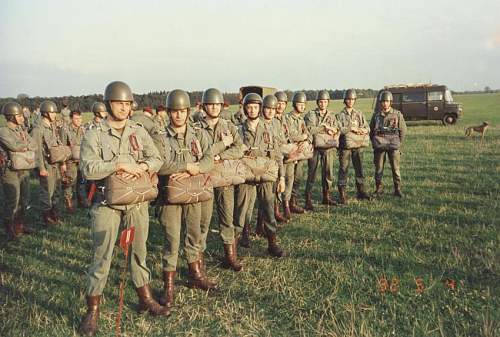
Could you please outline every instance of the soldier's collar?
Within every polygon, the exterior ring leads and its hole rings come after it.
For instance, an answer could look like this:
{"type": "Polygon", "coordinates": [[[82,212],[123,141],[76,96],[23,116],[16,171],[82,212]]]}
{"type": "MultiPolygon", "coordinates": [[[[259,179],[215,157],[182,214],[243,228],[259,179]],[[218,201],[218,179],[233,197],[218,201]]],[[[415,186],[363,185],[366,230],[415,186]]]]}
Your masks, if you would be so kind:
{"type": "MultiPolygon", "coordinates": [[[[170,137],[181,138],[183,137],[179,137],[180,133],[176,132],[172,125],[170,124],[169,124],[166,129],[166,131],[169,136],[170,137]]],[[[184,137],[185,137],[189,134],[194,134],[195,132],[194,128],[188,123],[187,123],[184,137]]]]}

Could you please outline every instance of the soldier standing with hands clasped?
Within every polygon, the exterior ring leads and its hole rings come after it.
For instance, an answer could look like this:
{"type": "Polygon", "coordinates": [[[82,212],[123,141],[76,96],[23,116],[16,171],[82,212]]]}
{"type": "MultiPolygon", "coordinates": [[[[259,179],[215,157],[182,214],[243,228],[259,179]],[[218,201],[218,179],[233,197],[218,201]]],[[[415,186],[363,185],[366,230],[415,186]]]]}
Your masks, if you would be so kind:
{"type": "MultiPolygon", "coordinates": [[[[87,305],[87,311],[81,323],[79,330],[82,335],[89,336],[96,335],[100,301],[106,284],[112,260],[114,247],[119,234],[120,225],[134,226],[135,234],[128,261],[131,277],[139,298],[139,311],[146,311],[153,315],[169,315],[169,308],[160,305],[153,299],[149,284],[151,280],[151,273],[146,264],[146,241],[148,237],[149,225],[148,201],[130,205],[108,205],[102,192],[96,195],[91,211],[91,230],[93,241],[93,260],[88,270],[87,305]]],[[[115,174],[119,175],[126,180],[133,180],[158,171],[162,164],[160,155],[147,131],[141,126],[129,119],[133,98],[132,91],[126,83],[118,81],[109,84],[105,89],[104,98],[109,116],[97,126],[86,132],[82,142],[80,166],[84,178],[97,181],[98,186],[103,187],[104,180],[115,174]]]]}
{"type": "Polygon", "coordinates": [[[35,155],[36,145],[33,140],[25,130],[23,126],[23,116],[21,107],[18,103],[12,102],[8,102],[2,107],[2,112],[6,119],[6,126],[0,128],[0,183],[3,189],[5,198],[4,205],[4,223],[6,232],[10,239],[14,239],[23,234],[32,234],[33,230],[25,225],[24,213],[29,206],[30,198],[30,169],[35,167],[35,155]],[[14,156],[23,156],[27,159],[31,153],[31,166],[28,160],[22,160],[21,163],[27,163],[27,166],[18,166],[14,156]]]}
{"type": "Polygon", "coordinates": [[[405,137],[407,130],[406,124],[402,113],[391,106],[393,99],[391,91],[382,91],[380,95],[380,108],[375,111],[370,123],[370,136],[374,150],[375,180],[376,189],[375,194],[380,196],[383,192],[383,187],[382,180],[386,154],[388,157],[392,172],[394,188],[394,195],[398,197],[402,197],[401,186],[400,161],[400,147],[405,137]]]}
{"type": "MultiPolygon", "coordinates": [[[[158,174],[167,176],[166,182],[180,180],[208,172],[213,168],[213,156],[205,130],[197,130],[189,123],[190,105],[190,99],[186,91],[176,89],[168,93],[166,101],[166,107],[170,122],[165,132],[155,132],[155,143],[165,161],[158,174]]],[[[169,307],[174,304],[174,288],[181,237],[182,224],[186,225],[184,250],[188,265],[188,287],[209,290],[216,288],[217,284],[208,278],[205,274],[204,258],[201,247],[202,238],[200,224],[202,202],[183,204],[170,204],[165,199],[160,207],[160,223],[165,229],[165,240],[162,259],[163,267],[164,290],[159,302],[169,307]]]]}
{"type": "Polygon", "coordinates": [[[357,198],[360,200],[369,200],[370,196],[366,193],[364,183],[364,176],[362,164],[363,154],[363,148],[369,146],[369,126],[362,112],[353,108],[357,97],[355,89],[348,89],[344,95],[344,102],[345,106],[343,110],[337,114],[337,118],[340,128],[339,163],[338,183],[339,199],[341,204],[347,204],[348,200],[346,190],[348,169],[352,159],[356,178],[357,198]]]}

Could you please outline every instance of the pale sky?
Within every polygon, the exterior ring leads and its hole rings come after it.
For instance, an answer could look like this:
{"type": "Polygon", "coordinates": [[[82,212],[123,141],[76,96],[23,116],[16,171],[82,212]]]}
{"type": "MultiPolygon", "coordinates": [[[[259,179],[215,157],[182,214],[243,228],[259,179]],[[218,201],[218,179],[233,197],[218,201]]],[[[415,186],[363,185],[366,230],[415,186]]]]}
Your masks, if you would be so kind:
{"type": "Polygon", "coordinates": [[[294,90],[305,89],[379,88],[387,84],[417,82],[429,82],[448,85],[452,90],[481,90],[485,87],[500,88],[500,0],[453,1],[425,0],[277,1],[268,0],[238,1],[215,0],[143,1],[0,0],[0,97],[15,96],[21,92],[33,96],[57,96],[102,93],[107,83],[116,80],[126,81],[136,93],[181,88],[190,91],[216,87],[224,91],[236,92],[240,86],[254,84],[294,90]]]}

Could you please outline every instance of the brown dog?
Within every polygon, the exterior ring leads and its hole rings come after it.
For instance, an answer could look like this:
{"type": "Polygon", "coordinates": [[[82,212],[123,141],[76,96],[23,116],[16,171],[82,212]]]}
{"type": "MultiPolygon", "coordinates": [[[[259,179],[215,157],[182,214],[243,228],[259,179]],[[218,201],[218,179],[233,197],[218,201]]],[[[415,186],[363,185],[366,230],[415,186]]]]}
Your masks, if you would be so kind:
{"type": "Polygon", "coordinates": [[[466,137],[470,137],[472,136],[474,132],[480,133],[481,135],[481,141],[482,141],[488,128],[490,124],[488,122],[484,121],[482,124],[482,125],[477,126],[473,126],[467,127],[465,131],[465,135],[466,137]]]}

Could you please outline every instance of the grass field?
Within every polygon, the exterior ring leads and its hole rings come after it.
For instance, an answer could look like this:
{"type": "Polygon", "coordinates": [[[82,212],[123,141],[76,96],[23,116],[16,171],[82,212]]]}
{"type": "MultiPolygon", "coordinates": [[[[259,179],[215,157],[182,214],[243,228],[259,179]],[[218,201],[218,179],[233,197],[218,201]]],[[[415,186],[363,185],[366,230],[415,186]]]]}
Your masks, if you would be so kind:
{"type": "MultiPolygon", "coordinates": [[[[403,200],[393,198],[390,168],[386,167],[386,195],[371,202],[354,201],[352,170],[349,190],[352,203],[343,207],[316,206],[315,213],[298,216],[279,233],[280,241],[290,256],[280,260],[267,257],[265,240],[255,238],[250,249],[239,249],[244,261],[244,270],[238,274],[220,268],[222,245],[216,233],[210,233],[207,262],[209,275],[220,282],[221,292],[211,295],[185,287],[186,263],[182,258],[177,283],[176,306],[171,316],[165,319],[156,319],[135,313],[136,296],[131,284],[126,290],[123,328],[125,336],[449,336],[500,336],[500,330],[500,178],[500,94],[455,96],[456,100],[464,104],[464,117],[454,126],[445,127],[437,123],[418,123],[410,125],[402,156],[403,200]],[[488,120],[493,126],[488,132],[484,144],[464,137],[464,126],[488,120]],[[393,286],[385,291],[381,281],[384,277],[393,286]]],[[[59,226],[46,230],[42,228],[39,212],[33,211],[30,218],[40,232],[15,243],[7,242],[3,232],[0,241],[0,336],[74,336],[84,309],[85,269],[91,258],[88,214],[82,210],[59,226]]],[[[117,300],[119,272],[124,260],[117,248],[106,291],[99,327],[99,336],[113,336],[117,300]]],[[[156,219],[151,218],[148,262],[153,274],[152,287],[157,290],[161,287],[161,258],[163,231],[156,219]]],[[[373,153],[367,148],[364,159],[368,187],[373,190],[373,153]]],[[[371,114],[371,98],[357,102],[368,118],[371,114]]],[[[333,110],[340,110],[341,102],[332,103],[333,110]]],[[[315,196],[319,200],[320,186],[316,185],[315,196]]],[[[37,205],[38,194],[33,194],[33,204],[37,205]]],[[[217,221],[213,218],[212,226],[217,229],[217,221]]]]}

